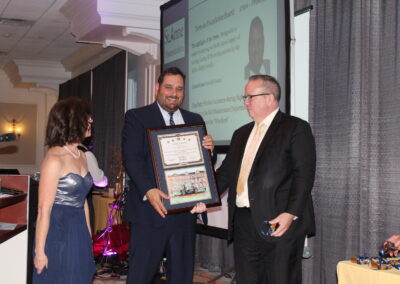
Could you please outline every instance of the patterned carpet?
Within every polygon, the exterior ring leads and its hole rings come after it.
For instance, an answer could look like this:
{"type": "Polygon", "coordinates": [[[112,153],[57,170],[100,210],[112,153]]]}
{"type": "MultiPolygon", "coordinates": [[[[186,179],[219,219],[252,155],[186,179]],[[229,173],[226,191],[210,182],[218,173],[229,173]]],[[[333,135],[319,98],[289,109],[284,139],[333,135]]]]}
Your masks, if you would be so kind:
{"type": "MultiPolygon", "coordinates": [[[[92,284],[126,284],[126,277],[124,268],[119,268],[115,266],[109,265],[104,266],[106,267],[99,267],[97,274],[98,274],[92,284]],[[118,271],[122,271],[122,275],[118,275],[118,271]]],[[[203,284],[207,283],[211,284],[228,284],[235,283],[231,280],[232,275],[227,274],[223,277],[216,279],[219,276],[218,273],[212,273],[196,265],[195,269],[195,273],[193,281],[194,284],[203,284]]],[[[153,283],[154,284],[162,284],[166,283],[165,278],[161,275],[157,275],[153,283]]]]}

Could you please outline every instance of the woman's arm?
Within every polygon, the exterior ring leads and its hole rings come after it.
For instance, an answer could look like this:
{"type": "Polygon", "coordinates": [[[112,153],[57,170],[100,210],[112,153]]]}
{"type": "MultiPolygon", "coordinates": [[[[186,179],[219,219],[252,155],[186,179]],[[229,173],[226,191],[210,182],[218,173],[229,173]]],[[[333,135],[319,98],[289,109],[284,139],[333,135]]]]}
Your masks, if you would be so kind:
{"type": "Polygon", "coordinates": [[[45,251],[45,245],[49,227],[51,210],[54,202],[61,166],[61,164],[58,158],[51,155],[47,154],[41,165],[41,175],[39,185],[39,191],[38,214],[36,224],[36,236],[34,264],[39,275],[45,267],[48,268],[48,260],[45,251]]]}

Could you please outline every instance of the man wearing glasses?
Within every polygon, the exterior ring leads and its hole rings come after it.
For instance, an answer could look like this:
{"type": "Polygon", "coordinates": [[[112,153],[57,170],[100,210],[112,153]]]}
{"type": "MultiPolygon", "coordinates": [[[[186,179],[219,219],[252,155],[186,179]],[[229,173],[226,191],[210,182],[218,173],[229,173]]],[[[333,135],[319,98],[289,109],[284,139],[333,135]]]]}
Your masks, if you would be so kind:
{"type": "Polygon", "coordinates": [[[279,109],[280,87],[276,79],[268,75],[254,75],[249,78],[243,99],[249,115],[253,121],[236,130],[233,135],[228,153],[223,163],[216,173],[220,192],[229,188],[229,221],[229,238],[234,240],[235,265],[238,284],[259,283],[301,283],[301,260],[305,234],[314,234],[315,224],[311,193],[314,181],[316,157],[314,138],[309,124],[301,119],[282,113],[279,109]]]}

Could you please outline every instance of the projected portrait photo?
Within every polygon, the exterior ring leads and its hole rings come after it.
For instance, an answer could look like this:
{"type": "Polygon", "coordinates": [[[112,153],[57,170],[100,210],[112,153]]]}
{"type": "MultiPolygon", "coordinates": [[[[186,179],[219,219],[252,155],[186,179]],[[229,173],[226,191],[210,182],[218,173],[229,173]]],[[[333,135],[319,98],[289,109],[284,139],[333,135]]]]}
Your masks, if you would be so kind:
{"type": "Polygon", "coordinates": [[[244,76],[246,80],[252,75],[259,74],[270,74],[270,59],[264,59],[264,47],[265,43],[263,23],[257,15],[251,22],[250,26],[249,35],[248,49],[249,61],[244,70],[244,76]]]}

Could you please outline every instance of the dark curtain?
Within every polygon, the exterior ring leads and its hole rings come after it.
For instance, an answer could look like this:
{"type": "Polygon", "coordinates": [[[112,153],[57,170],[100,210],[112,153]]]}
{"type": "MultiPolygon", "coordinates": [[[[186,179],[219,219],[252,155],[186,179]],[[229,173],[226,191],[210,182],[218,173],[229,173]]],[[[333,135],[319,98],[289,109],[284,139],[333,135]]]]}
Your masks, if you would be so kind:
{"type": "Polygon", "coordinates": [[[311,241],[313,257],[303,263],[303,283],[337,283],[336,266],[339,261],[366,253],[376,256],[384,241],[394,233],[400,234],[400,196],[399,192],[400,178],[400,111],[400,97],[398,93],[400,86],[400,1],[392,0],[329,0],[325,1],[309,0],[298,0],[294,2],[297,10],[312,4],[314,8],[311,13],[310,30],[310,119],[316,140],[317,152],[317,168],[315,185],[313,191],[316,212],[317,234],[311,241]]]}
{"type": "Polygon", "coordinates": [[[211,272],[217,272],[222,274],[229,273],[234,270],[233,245],[231,244],[228,245],[227,240],[201,234],[197,234],[196,239],[196,249],[195,260],[201,267],[206,269],[211,272]]]}
{"type": "Polygon", "coordinates": [[[92,70],[93,74],[93,85],[92,104],[94,124],[94,129],[93,133],[94,139],[94,147],[93,151],[98,161],[100,168],[102,168],[109,179],[110,186],[114,186],[115,181],[122,169],[122,165],[120,153],[121,137],[124,114],[126,83],[126,52],[122,51],[92,70]]]}
{"type": "Polygon", "coordinates": [[[88,71],[64,83],[59,85],[59,100],[71,97],[76,97],[81,98],[89,102],[91,102],[91,71],[88,71]]]}

